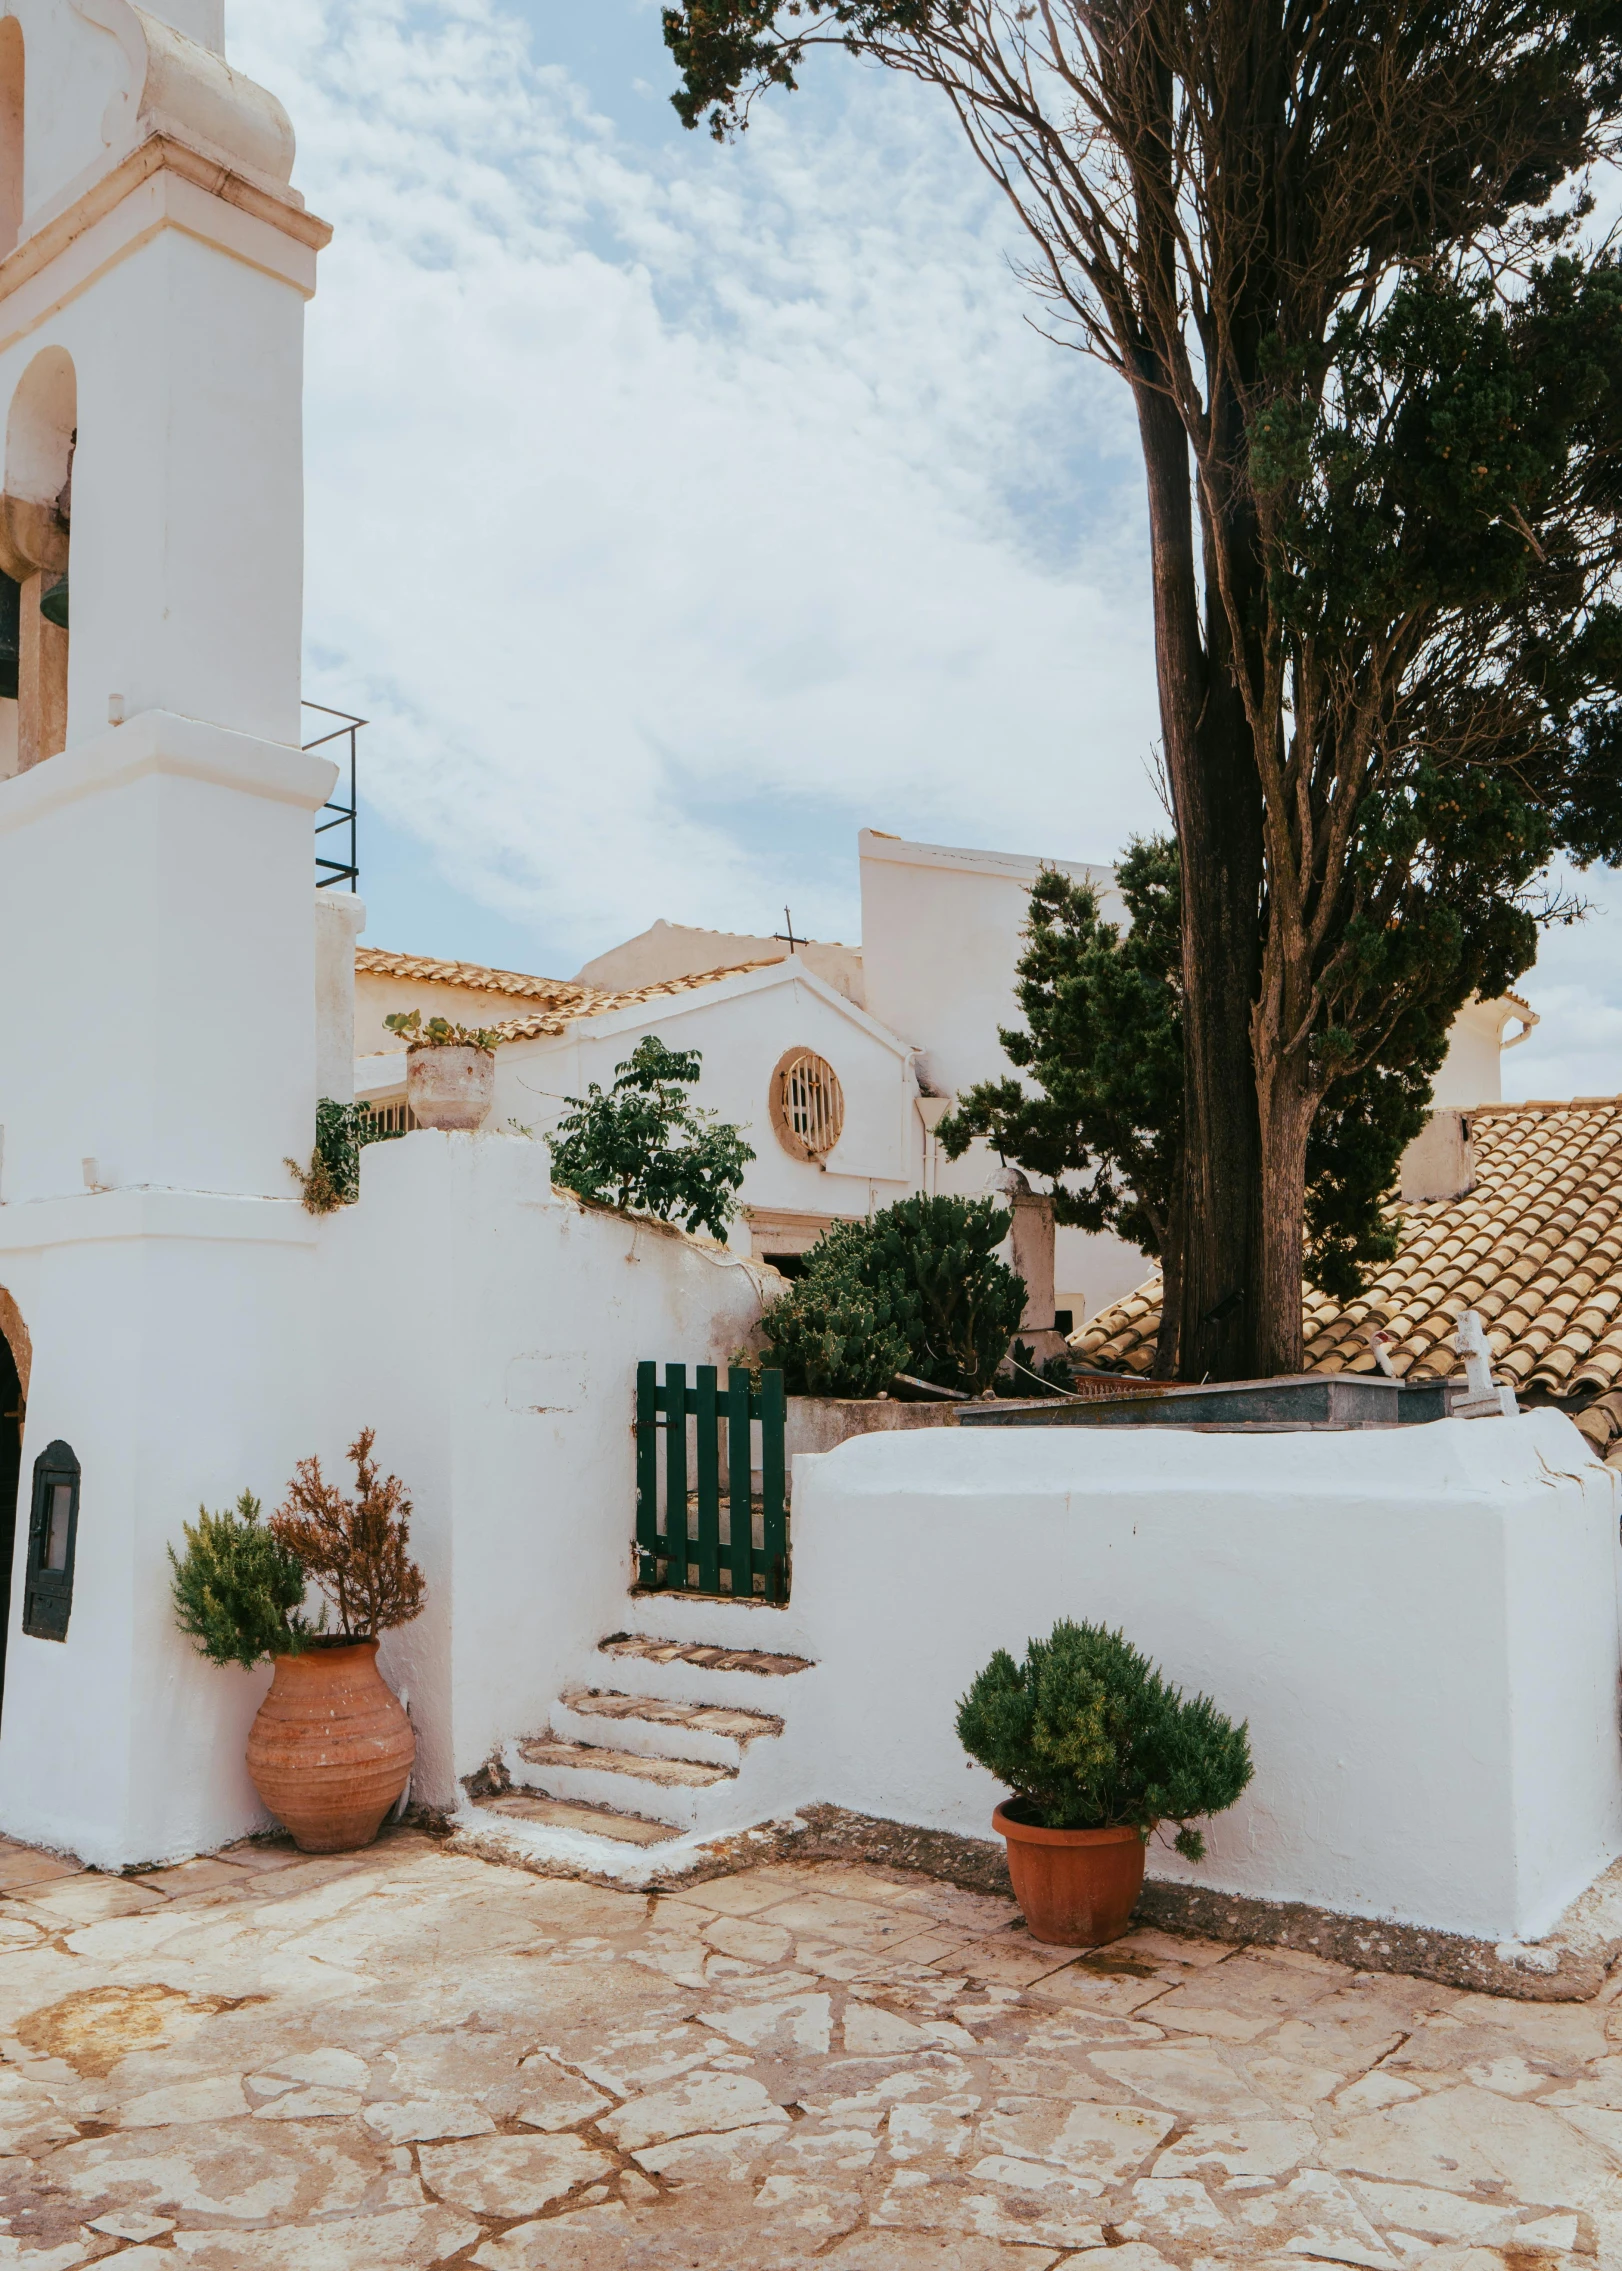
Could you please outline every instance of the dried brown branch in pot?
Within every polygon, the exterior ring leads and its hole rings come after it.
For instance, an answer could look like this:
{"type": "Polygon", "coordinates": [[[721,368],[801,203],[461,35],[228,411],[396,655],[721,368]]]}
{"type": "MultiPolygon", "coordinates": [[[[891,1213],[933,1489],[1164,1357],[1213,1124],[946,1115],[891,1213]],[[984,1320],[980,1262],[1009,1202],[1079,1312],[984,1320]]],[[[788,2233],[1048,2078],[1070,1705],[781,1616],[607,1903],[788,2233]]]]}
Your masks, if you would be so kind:
{"type": "Polygon", "coordinates": [[[356,1473],[356,1496],[348,1497],[323,1477],[318,1457],[298,1464],[285,1503],[271,1519],[269,1529],[279,1544],[296,1555],[336,1611],[341,1635],[350,1640],[368,1639],[409,1622],[421,1612],[426,1590],[423,1574],[408,1552],[411,1503],[398,1476],[380,1477],[372,1452],[376,1430],[364,1429],[347,1451],[356,1473]]]}

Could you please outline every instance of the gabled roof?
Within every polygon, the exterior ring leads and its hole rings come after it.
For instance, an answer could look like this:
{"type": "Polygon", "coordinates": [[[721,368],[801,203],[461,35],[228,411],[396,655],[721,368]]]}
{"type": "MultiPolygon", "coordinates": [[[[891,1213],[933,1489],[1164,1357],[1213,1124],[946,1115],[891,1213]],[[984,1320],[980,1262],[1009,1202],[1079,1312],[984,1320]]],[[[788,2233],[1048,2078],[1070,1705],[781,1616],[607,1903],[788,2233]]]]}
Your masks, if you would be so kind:
{"type": "Polygon", "coordinates": [[[747,962],[621,991],[482,966],[356,947],[356,975],[376,975],[506,994],[538,1004],[534,1010],[501,1023],[499,1029],[508,1040],[556,1036],[576,1020],[642,1005],[672,995],[682,994],[758,968],[775,967],[779,958],[747,962]]]}
{"type": "MultiPolygon", "coordinates": [[[[1531,1401],[1555,1401],[1570,1411],[1595,1450],[1622,1466],[1622,1113],[1622,1097],[1485,1106],[1470,1113],[1476,1178],[1469,1195],[1403,1205],[1400,1250],[1356,1298],[1342,1305],[1308,1288],[1305,1299],[1305,1366],[1309,1371],[1371,1373],[1377,1369],[1367,1332],[1383,1329],[1393,1370],[1415,1379],[1455,1376],[1462,1368],[1451,1344],[1459,1312],[1472,1307],[1481,1315],[1498,1375],[1531,1401]]],[[[1071,1342],[1077,1357],[1090,1367],[1146,1375],[1152,1364],[1162,1302],[1159,1275],[1100,1313],[1071,1342]]]]}
{"type": "Polygon", "coordinates": [[[778,957],[763,961],[754,961],[701,973],[671,978],[636,988],[617,992],[594,988],[575,988],[571,990],[584,998],[503,1021],[498,1029],[507,1041],[557,1036],[580,1019],[638,1007],[693,991],[759,969],[781,967],[778,957]]]}

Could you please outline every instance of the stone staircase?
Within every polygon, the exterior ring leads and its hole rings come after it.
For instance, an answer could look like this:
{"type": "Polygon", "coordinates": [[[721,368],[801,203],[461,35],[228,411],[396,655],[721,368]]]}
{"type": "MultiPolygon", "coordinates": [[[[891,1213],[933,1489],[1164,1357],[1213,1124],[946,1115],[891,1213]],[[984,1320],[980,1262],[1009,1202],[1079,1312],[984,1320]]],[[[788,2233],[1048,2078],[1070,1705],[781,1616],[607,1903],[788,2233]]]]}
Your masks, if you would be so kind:
{"type": "Polygon", "coordinates": [[[499,1784],[464,1807],[459,1825],[486,1844],[504,1845],[518,1858],[555,1861],[631,1881],[692,1865],[707,1842],[791,1810],[782,1743],[792,1680],[813,1668],[806,1658],[621,1632],[600,1642],[588,1683],[568,1689],[552,1705],[546,1730],[507,1742],[490,1779],[499,1784]]]}

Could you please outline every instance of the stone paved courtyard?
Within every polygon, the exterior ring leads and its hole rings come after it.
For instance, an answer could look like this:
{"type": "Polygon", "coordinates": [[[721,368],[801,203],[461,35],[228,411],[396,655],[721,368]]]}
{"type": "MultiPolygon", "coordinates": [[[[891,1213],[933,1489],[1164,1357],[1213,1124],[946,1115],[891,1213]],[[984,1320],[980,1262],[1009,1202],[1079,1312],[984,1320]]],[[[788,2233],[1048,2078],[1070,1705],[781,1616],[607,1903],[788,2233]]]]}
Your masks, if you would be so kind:
{"type": "Polygon", "coordinates": [[[319,1859],[258,1845],[141,1878],[108,1878],[0,1845],[1,2262],[46,2271],[116,2257],[123,2271],[380,2271],[471,2263],[495,2271],[831,2266],[837,2271],[1033,2271],[1092,2257],[1113,2271],[1329,2263],[1513,2271],[1622,2263],[1622,2005],[1509,2002],[1271,1951],[1144,1933],[1082,1962],[1031,1942],[1009,1904],[895,1870],[819,1863],[765,1865],[670,1896],[527,1875],[401,1831],[364,1855],[319,1859]]]}

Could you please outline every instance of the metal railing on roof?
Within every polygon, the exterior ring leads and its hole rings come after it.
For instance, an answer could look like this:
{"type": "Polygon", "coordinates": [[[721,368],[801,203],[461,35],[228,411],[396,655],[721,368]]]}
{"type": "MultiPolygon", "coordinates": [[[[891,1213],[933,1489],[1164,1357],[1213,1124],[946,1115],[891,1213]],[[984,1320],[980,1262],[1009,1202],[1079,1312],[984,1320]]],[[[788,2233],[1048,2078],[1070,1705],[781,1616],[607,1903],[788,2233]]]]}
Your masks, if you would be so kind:
{"type": "MultiPolygon", "coordinates": [[[[322,704],[305,701],[300,706],[341,722],[302,745],[307,752],[321,749],[336,741],[347,740],[347,803],[343,802],[343,754],[337,753],[341,773],[335,796],[321,810],[328,818],[317,817],[315,832],[317,839],[316,865],[318,890],[344,884],[354,893],[358,888],[357,816],[357,735],[369,721],[322,704]],[[348,862],[324,856],[318,840],[330,831],[347,829],[348,862]]],[[[344,838],[340,834],[336,848],[344,849],[344,838]]]]}

